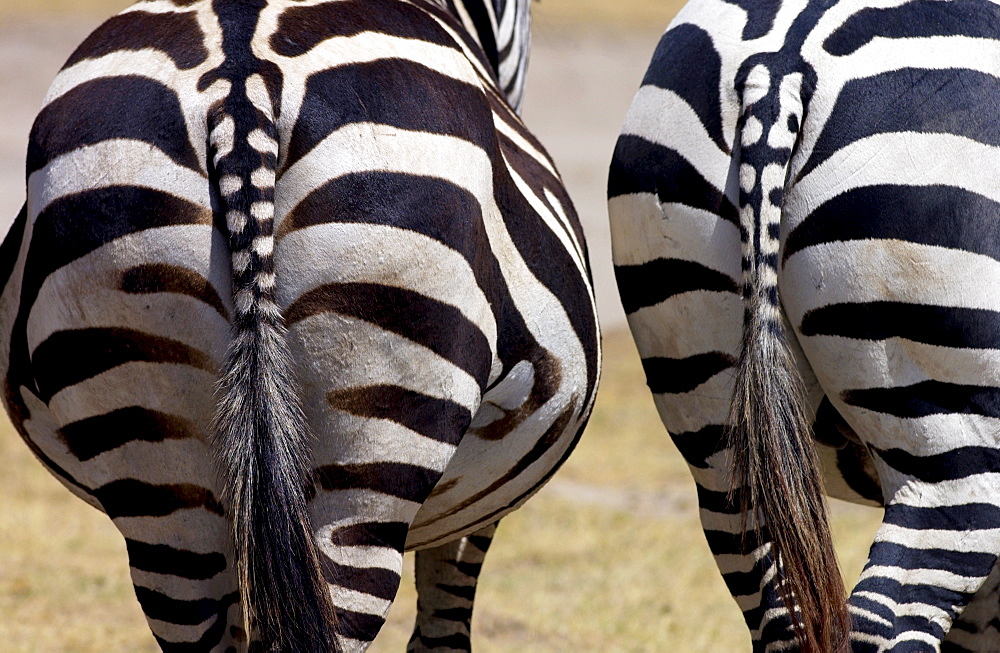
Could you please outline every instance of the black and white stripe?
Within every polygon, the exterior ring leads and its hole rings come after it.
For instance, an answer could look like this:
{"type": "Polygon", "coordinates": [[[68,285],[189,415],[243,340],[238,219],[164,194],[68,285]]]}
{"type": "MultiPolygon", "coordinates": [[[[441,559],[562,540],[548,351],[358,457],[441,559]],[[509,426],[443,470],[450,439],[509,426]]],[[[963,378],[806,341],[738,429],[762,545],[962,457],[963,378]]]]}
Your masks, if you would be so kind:
{"type": "Polygon", "coordinates": [[[430,650],[441,636],[467,650],[469,602],[458,607],[442,587],[473,584],[494,524],[533,494],[568,456],[591,410],[599,374],[598,332],[582,230],[553,163],[518,118],[528,41],[528,1],[436,0],[146,0],[106,22],[78,48],[56,79],[32,131],[27,164],[28,201],[0,248],[0,358],[6,406],[28,447],[70,490],[111,517],[126,539],[134,584],[151,629],[164,651],[228,651],[258,640],[267,650],[362,650],[375,638],[397,589],[403,550],[422,549],[421,610],[411,650],[430,650]]]}
{"type": "Polygon", "coordinates": [[[497,77],[498,85],[511,106],[519,112],[522,105],[530,44],[530,3],[517,0],[501,0],[466,2],[462,0],[428,0],[461,20],[467,32],[476,39],[497,77]]]}
{"type": "Polygon", "coordinates": [[[438,547],[421,550],[416,553],[415,575],[418,594],[417,622],[407,649],[410,653],[429,651],[465,651],[471,648],[471,620],[476,587],[481,568],[497,527],[493,524],[475,533],[438,547]]]}
{"type": "MultiPolygon", "coordinates": [[[[793,424],[794,404],[781,397],[802,377],[806,409],[831,494],[886,507],[864,572],[848,600],[853,651],[991,651],[1000,648],[997,593],[994,571],[1000,549],[998,356],[1000,315],[997,221],[1000,216],[1000,133],[994,118],[1000,99],[1000,5],[994,2],[799,0],[769,3],[691,0],[662,38],[618,141],[609,183],[612,236],[619,287],[660,414],[696,477],[705,534],[731,592],[743,611],[757,650],[831,650],[838,645],[834,621],[840,600],[809,606],[810,579],[796,586],[800,551],[788,544],[804,530],[824,531],[822,512],[788,503],[771,513],[765,504],[799,492],[782,486],[807,479],[812,446],[784,438],[802,430],[793,424]],[[759,427],[762,432],[744,441],[726,437],[759,427]],[[801,618],[789,620],[790,589],[801,618]],[[744,485],[730,493],[734,467],[744,485]]],[[[829,573],[835,562],[828,558],[815,566],[829,573]]]]}

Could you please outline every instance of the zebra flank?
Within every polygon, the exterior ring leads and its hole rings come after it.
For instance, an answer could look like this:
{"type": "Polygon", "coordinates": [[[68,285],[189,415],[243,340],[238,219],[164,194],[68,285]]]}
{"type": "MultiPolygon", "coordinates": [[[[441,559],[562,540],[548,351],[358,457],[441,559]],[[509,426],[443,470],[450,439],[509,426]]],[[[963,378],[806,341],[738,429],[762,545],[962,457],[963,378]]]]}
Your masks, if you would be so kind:
{"type": "Polygon", "coordinates": [[[742,258],[744,323],[726,437],[733,456],[733,484],[730,501],[738,496],[743,520],[744,548],[747,535],[747,520],[753,516],[769,533],[780,578],[777,587],[786,609],[794,615],[793,624],[803,653],[838,653],[849,645],[850,620],[845,601],[845,590],[837,563],[826,512],[824,483],[807,413],[805,391],[787,342],[778,289],[778,257],[781,211],[793,140],[776,144],[763,135],[773,133],[780,119],[798,122],[803,109],[796,76],[795,83],[778,84],[782,61],[764,57],[746,62],[743,75],[740,155],[740,227],[742,258]]]}

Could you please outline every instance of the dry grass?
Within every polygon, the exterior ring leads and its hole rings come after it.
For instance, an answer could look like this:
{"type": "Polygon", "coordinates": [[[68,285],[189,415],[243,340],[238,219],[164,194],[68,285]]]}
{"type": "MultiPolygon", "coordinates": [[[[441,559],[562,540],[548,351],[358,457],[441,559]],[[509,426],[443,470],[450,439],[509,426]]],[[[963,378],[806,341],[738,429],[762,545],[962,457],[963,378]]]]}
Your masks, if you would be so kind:
{"type": "Polygon", "coordinates": [[[134,2],[134,0],[0,0],[0,15],[76,14],[96,16],[109,16],[120,11],[134,2]]]}
{"type": "MultiPolygon", "coordinates": [[[[607,338],[605,379],[591,425],[572,459],[543,492],[502,524],[484,569],[475,621],[474,639],[479,653],[589,651],[748,651],[750,645],[738,611],[726,591],[711,559],[698,524],[692,484],[685,467],[663,431],[644,386],[635,350],[626,334],[614,333],[607,338]]],[[[155,651],[131,591],[122,543],[108,520],[73,497],[42,470],[9,428],[0,431],[0,543],[0,648],[9,652],[155,651]]],[[[834,529],[849,580],[857,576],[879,517],[878,512],[834,502],[834,529]]],[[[372,651],[379,653],[404,651],[413,619],[412,561],[408,556],[404,583],[387,625],[372,651]]]]}

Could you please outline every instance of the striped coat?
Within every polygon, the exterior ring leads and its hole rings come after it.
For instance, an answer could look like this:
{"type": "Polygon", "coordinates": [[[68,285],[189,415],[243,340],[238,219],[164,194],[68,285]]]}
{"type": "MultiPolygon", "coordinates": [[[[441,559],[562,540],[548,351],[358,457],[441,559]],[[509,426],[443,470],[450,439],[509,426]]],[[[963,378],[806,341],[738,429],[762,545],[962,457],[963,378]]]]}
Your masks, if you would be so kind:
{"type": "Polygon", "coordinates": [[[695,475],[707,541],[752,633],[755,650],[992,651],[1000,649],[995,565],[1000,551],[1000,493],[998,489],[1000,382],[997,372],[1000,192],[1000,3],[990,2],[788,0],[770,3],[691,0],[664,35],[625,123],[612,164],[609,192],[616,275],[659,413],[695,475]],[[867,565],[846,606],[832,554],[823,506],[821,468],[833,495],[886,507],[867,565]]]}
{"type": "Polygon", "coordinates": [[[553,163],[511,108],[520,102],[528,42],[527,1],[436,0],[146,0],[106,22],[79,47],[56,78],[32,130],[27,162],[27,202],[0,248],[0,369],[6,407],[28,447],[76,495],[107,514],[125,537],[136,595],[163,650],[229,651],[255,641],[266,650],[363,650],[377,633],[398,587],[402,552],[417,549],[421,609],[410,650],[467,649],[475,577],[497,521],[536,492],[568,455],[590,412],[600,371],[598,333],[582,231],[553,163]]]}

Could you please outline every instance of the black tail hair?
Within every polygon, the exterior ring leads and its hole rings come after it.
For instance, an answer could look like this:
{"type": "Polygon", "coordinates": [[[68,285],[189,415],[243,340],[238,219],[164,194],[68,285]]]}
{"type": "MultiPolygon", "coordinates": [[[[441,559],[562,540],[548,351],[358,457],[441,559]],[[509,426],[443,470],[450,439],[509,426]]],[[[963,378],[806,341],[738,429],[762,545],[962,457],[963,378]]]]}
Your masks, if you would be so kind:
{"type": "Polygon", "coordinates": [[[211,118],[210,140],[215,154],[215,177],[228,225],[232,258],[234,302],[232,338],[217,389],[217,413],[214,425],[214,444],[232,522],[239,588],[248,637],[270,651],[305,653],[328,653],[339,650],[335,631],[335,612],[322,571],[307,506],[306,490],[310,482],[310,438],[301,406],[283,319],[275,298],[274,251],[274,190],[278,148],[273,118],[248,100],[244,90],[235,88],[211,118]]]}
{"type": "Polygon", "coordinates": [[[801,97],[780,96],[781,91],[773,86],[752,103],[743,89],[740,220],[743,262],[744,329],[727,437],[734,457],[734,488],[739,488],[744,519],[752,512],[769,535],[775,562],[779,568],[778,589],[791,618],[803,653],[830,653],[844,649],[850,629],[843,582],[836,561],[826,511],[823,479],[805,407],[805,391],[789,347],[778,295],[778,240],[784,191],[795,133],[786,133],[787,142],[771,136],[772,128],[791,130],[785,126],[801,124],[801,97]],[[765,174],[775,184],[768,194],[765,188],[765,174]],[[786,111],[796,116],[793,121],[782,115],[782,101],[786,111]]]}

